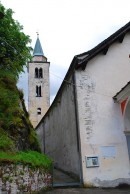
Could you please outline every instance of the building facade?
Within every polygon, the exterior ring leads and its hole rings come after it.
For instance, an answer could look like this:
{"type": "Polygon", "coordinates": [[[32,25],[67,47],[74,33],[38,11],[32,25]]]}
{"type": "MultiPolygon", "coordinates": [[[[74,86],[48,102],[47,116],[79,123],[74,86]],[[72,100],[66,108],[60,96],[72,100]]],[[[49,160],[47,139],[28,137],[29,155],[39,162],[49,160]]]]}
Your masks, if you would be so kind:
{"type": "MultiPolygon", "coordinates": [[[[58,92],[54,101],[46,114],[36,128],[42,147],[43,152],[44,152],[54,159],[55,165],[63,170],[76,175],[84,186],[109,187],[114,187],[123,184],[130,184],[130,124],[129,89],[126,94],[125,89],[120,90],[130,81],[130,23],[128,23],[101,43],[91,50],[82,54],[75,56],[66,75],[65,80],[62,84],[58,92]]],[[[129,84],[124,88],[128,88],[129,84]]]]}
{"type": "Polygon", "coordinates": [[[50,64],[47,60],[47,59],[44,55],[41,44],[38,36],[36,42],[35,47],[33,53],[33,60],[32,62],[28,64],[28,109],[30,117],[30,120],[33,126],[36,127],[36,126],[44,115],[48,109],[50,105],[50,94],[49,75],[49,68],[50,64]]]}

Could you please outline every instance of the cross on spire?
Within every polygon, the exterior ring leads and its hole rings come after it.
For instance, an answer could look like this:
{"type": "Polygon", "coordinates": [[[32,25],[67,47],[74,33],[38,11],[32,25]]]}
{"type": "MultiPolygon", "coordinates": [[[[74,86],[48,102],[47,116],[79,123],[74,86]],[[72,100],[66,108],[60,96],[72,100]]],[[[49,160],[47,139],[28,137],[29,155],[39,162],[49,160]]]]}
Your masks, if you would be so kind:
{"type": "Polygon", "coordinates": [[[37,30],[36,34],[37,32],[37,37],[39,37],[39,32],[37,30]]]}

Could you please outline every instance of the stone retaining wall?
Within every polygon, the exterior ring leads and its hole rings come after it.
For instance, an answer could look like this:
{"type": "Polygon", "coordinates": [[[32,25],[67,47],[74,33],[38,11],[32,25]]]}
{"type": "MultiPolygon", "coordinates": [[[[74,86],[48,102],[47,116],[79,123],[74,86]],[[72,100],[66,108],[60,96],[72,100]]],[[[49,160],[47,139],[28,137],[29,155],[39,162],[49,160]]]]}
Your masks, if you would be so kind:
{"type": "Polygon", "coordinates": [[[38,191],[39,191],[44,188],[47,188],[52,186],[52,175],[44,170],[45,169],[35,168],[28,165],[7,163],[5,163],[5,162],[0,164],[0,194],[17,194],[28,193],[32,193],[38,191]]]}

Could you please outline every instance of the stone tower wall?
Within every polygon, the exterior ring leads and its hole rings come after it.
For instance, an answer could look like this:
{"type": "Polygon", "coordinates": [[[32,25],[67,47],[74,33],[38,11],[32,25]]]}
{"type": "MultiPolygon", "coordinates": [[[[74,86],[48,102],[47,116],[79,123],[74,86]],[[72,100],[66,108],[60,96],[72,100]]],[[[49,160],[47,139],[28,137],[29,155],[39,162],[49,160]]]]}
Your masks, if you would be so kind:
{"type": "Polygon", "coordinates": [[[36,127],[36,126],[44,115],[48,109],[50,105],[50,94],[49,77],[49,69],[50,63],[48,62],[38,61],[37,59],[37,62],[35,62],[29,63],[29,68],[28,85],[28,90],[29,94],[28,99],[28,110],[30,115],[30,119],[34,127],[36,127]],[[41,78],[35,78],[35,68],[39,68],[38,69],[42,68],[43,73],[43,77],[41,78]],[[36,86],[41,86],[41,97],[37,97],[36,94],[36,86]],[[41,108],[41,114],[38,114],[38,108],[41,108]]]}

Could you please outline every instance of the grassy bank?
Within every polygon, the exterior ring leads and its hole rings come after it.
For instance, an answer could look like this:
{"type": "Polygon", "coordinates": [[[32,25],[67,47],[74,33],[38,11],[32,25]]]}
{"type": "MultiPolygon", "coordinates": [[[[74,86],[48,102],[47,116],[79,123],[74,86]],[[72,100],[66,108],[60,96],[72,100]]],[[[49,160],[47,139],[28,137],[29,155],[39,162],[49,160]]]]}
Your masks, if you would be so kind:
{"type": "Polygon", "coordinates": [[[1,151],[0,152],[0,162],[14,163],[17,164],[17,163],[24,164],[29,164],[30,166],[35,168],[36,167],[44,168],[45,170],[50,171],[52,170],[52,162],[46,155],[39,153],[35,151],[19,152],[14,154],[8,153],[1,151]]]}

